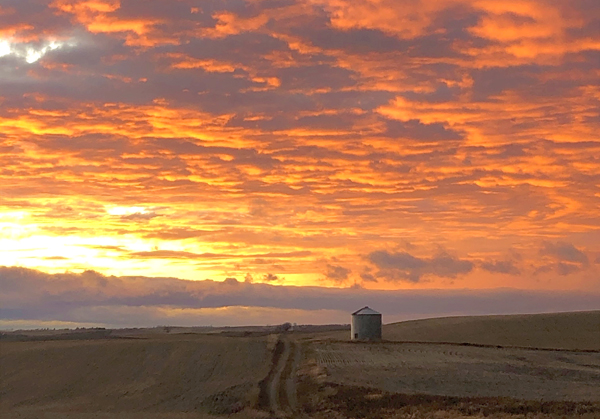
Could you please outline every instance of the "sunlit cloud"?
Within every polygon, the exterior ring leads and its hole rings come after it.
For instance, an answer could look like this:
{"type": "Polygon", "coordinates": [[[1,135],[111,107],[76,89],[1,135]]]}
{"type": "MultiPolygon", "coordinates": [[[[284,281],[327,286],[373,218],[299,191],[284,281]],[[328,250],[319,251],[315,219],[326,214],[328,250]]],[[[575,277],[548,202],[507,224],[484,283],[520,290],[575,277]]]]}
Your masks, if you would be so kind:
{"type": "Polygon", "coordinates": [[[32,63],[37,61],[49,51],[61,48],[62,44],[52,41],[47,45],[38,50],[31,48],[27,48],[27,53],[25,59],[28,63],[32,63]]]}
{"type": "Polygon", "coordinates": [[[108,214],[117,216],[124,215],[141,214],[145,214],[148,212],[146,208],[142,207],[132,206],[134,207],[113,207],[109,208],[106,210],[108,214]]]}
{"type": "Polygon", "coordinates": [[[73,41],[58,41],[54,40],[48,41],[40,45],[34,45],[25,43],[13,42],[9,40],[0,40],[0,57],[12,55],[24,60],[29,64],[35,63],[43,57],[49,52],[66,47],[73,47],[77,44],[73,41]]]}
{"type": "Polygon", "coordinates": [[[191,280],[235,278],[282,285],[395,289],[513,288],[555,290],[598,290],[599,265],[592,262],[600,252],[600,169],[597,7],[589,2],[470,0],[416,1],[327,0],[272,2],[237,1],[142,3],[132,0],[56,0],[47,4],[10,0],[0,16],[0,264],[35,268],[49,273],[97,271],[105,275],[175,276],[191,280]]]}
{"type": "Polygon", "coordinates": [[[6,40],[0,40],[0,57],[6,56],[7,55],[11,53],[11,48],[10,43],[6,40]]]}

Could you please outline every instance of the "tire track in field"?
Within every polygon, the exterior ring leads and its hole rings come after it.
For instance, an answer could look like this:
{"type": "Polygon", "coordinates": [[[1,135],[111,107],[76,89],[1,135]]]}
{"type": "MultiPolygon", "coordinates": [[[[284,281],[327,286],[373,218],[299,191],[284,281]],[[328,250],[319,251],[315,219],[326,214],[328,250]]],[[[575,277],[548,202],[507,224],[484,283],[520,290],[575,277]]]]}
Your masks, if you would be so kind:
{"type": "Polygon", "coordinates": [[[286,339],[280,339],[284,346],[282,354],[275,366],[273,377],[268,387],[269,401],[269,409],[278,416],[285,416],[286,412],[286,400],[282,400],[281,395],[281,389],[285,387],[285,378],[282,380],[283,373],[290,357],[290,342],[286,339]]]}
{"type": "Polygon", "coordinates": [[[275,345],[273,352],[270,369],[266,377],[259,382],[259,387],[258,408],[262,410],[272,410],[272,406],[274,403],[272,399],[271,389],[277,370],[279,364],[285,348],[283,341],[279,338],[275,345]]]}
{"type": "Polygon", "coordinates": [[[268,410],[278,418],[288,418],[296,416],[297,410],[296,379],[295,381],[296,373],[301,356],[301,350],[300,345],[295,342],[284,337],[280,337],[277,343],[273,357],[273,363],[268,375],[260,384],[261,390],[260,401],[260,407],[265,410],[268,410]]]}
{"type": "Polygon", "coordinates": [[[292,413],[296,413],[298,410],[297,394],[296,387],[296,383],[297,369],[300,363],[301,357],[301,345],[296,342],[292,342],[293,349],[292,353],[290,357],[291,362],[289,363],[290,367],[289,372],[286,379],[286,386],[285,384],[287,398],[290,409],[292,413]]]}

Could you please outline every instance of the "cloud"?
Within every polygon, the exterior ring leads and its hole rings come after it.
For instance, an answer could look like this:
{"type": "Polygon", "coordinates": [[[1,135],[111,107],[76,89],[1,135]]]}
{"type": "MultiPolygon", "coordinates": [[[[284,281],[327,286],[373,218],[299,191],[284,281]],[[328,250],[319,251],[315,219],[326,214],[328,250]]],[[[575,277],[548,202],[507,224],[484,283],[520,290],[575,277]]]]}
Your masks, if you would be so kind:
{"type": "Polygon", "coordinates": [[[546,242],[540,252],[543,255],[551,256],[560,261],[576,263],[587,265],[589,262],[587,255],[582,251],[578,249],[572,244],[564,242],[550,243],[552,242],[546,242]]]}
{"type": "Polygon", "coordinates": [[[556,265],[556,269],[559,274],[560,275],[565,276],[581,270],[581,267],[577,265],[573,264],[565,263],[561,262],[557,264],[556,265]]]}
{"type": "Polygon", "coordinates": [[[276,282],[281,280],[281,278],[277,275],[270,273],[266,273],[268,274],[263,275],[262,280],[263,278],[263,281],[268,283],[272,282],[276,282]]]}
{"type": "Polygon", "coordinates": [[[430,287],[477,287],[506,285],[526,288],[597,289],[597,266],[584,261],[600,252],[598,207],[600,155],[597,74],[600,46],[597,40],[599,2],[589,0],[508,2],[500,0],[424,0],[206,1],[154,1],[3,0],[0,11],[0,264],[36,267],[48,271],[92,269],[106,273],[224,279],[252,273],[258,282],[267,270],[286,273],[281,283],[340,286],[334,269],[332,278],[325,277],[323,262],[344,253],[343,269],[363,273],[364,254],[373,254],[378,268],[363,274],[361,286],[395,288],[427,279],[430,287]],[[403,239],[415,244],[416,249],[452,248],[460,257],[387,251],[387,255],[372,253],[395,247],[403,239]],[[500,259],[513,246],[521,251],[520,274],[500,259]],[[106,208],[141,208],[145,211],[107,215],[106,208]],[[537,276],[524,275],[528,266],[537,276]]]}
{"type": "Polygon", "coordinates": [[[176,228],[170,227],[166,227],[165,229],[161,229],[156,231],[151,231],[145,234],[145,238],[155,238],[165,240],[183,240],[187,239],[200,237],[207,236],[218,233],[218,230],[203,230],[191,228],[183,227],[176,228]]]}
{"type": "Polygon", "coordinates": [[[514,262],[509,260],[502,261],[489,261],[481,263],[481,268],[489,272],[495,273],[499,273],[513,275],[519,275],[522,273],[517,266],[515,266],[514,262]]]}
{"type": "Polygon", "coordinates": [[[361,279],[366,282],[377,282],[377,278],[372,274],[368,272],[364,272],[360,274],[361,279]]]}
{"type": "Polygon", "coordinates": [[[123,246],[103,245],[87,245],[85,246],[92,249],[101,250],[108,250],[118,252],[122,252],[126,251],[124,247],[123,246]]]}
{"type": "Polygon", "coordinates": [[[403,269],[414,270],[423,268],[428,264],[423,260],[415,257],[405,252],[393,253],[386,251],[376,251],[369,254],[370,261],[380,268],[385,269],[403,269]]]}
{"type": "Polygon", "coordinates": [[[146,212],[144,213],[133,213],[128,215],[124,215],[120,217],[121,220],[130,221],[147,221],[153,219],[153,218],[163,216],[154,212],[146,212]]]}
{"type": "Polygon", "coordinates": [[[441,253],[432,258],[420,258],[413,256],[406,252],[390,252],[381,250],[372,252],[368,256],[369,261],[379,268],[378,277],[388,278],[394,280],[407,280],[411,282],[419,282],[423,275],[432,275],[440,277],[454,278],[459,275],[469,273],[473,268],[473,263],[466,260],[461,260],[446,253],[441,253]]]}
{"type": "Polygon", "coordinates": [[[545,273],[554,272],[561,276],[565,276],[582,271],[585,268],[581,266],[583,265],[566,262],[556,262],[558,263],[553,263],[541,265],[536,267],[534,271],[534,275],[545,274],[545,273]]]}
{"type": "Polygon", "coordinates": [[[386,120],[387,130],[381,134],[384,136],[392,138],[403,138],[429,142],[436,141],[457,141],[463,139],[462,135],[452,130],[440,123],[428,124],[421,123],[417,118],[413,120],[404,121],[386,120]]]}
{"type": "Polygon", "coordinates": [[[147,259],[160,259],[164,258],[169,259],[220,259],[245,258],[294,258],[296,257],[301,258],[311,255],[311,251],[306,251],[284,252],[280,253],[276,252],[272,252],[259,254],[229,254],[207,253],[197,253],[184,251],[166,250],[155,250],[149,251],[131,252],[127,254],[130,257],[135,257],[147,259]]]}
{"type": "Polygon", "coordinates": [[[13,267],[0,267],[0,286],[3,291],[0,297],[1,312],[0,327],[12,327],[19,324],[27,324],[31,327],[42,327],[50,322],[66,322],[72,327],[84,324],[104,325],[109,327],[154,326],[162,324],[183,325],[222,325],[271,324],[286,321],[305,323],[348,323],[350,313],[367,303],[382,312],[386,322],[410,318],[450,315],[525,313],[597,309],[600,295],[588,292],[566,291],[555,292],[506,289],[490,290],[390,290],[377,291],[360,288],[293,287],[241,282],[232,277],[223,282],[207,281],[187,281],[174,278],[158,278],[134,276],[125,277],[105,276],[92,271],[78,273],[48,274],[29,269],[13,267]]]}
{"type": "Polygon", "coordinates": [[[542,247],[539,252],[540,255],[546,258],[546,263],[537,267],[535,273],[540,274],[553,271],[562,276],[570,275],[587,270],[590,267],[588,255],[570,243],[560,241],[558,242],[544,242],[542,247]]]}
{"type": "Polygon", "coordinates": [[[226,284],[235,286],[235,285],[239,284],[239,281],[234,277],[229,277],[222,281],[226,284]]]}
{"type": "Polygon", "coordinates": [[[326,268],[327,268],[325,275],[327,278],[335,282],[342,282],[348,279],[351,270],[338,265],[327,264],[326,268]]]}

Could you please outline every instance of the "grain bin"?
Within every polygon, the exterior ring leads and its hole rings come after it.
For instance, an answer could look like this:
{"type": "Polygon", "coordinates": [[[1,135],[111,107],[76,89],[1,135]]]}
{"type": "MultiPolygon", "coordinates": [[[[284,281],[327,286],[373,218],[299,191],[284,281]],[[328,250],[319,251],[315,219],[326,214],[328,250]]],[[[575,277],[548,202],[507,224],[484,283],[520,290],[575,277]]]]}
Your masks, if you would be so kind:
{"type": "Polygon", "coordinates": [[[377,340],[381,340],[382,336],[382,315],[376,311],[367,306],[351,314],[352,315],[351,322],[351,340],[368,340],[372,341],[377,340]]]}

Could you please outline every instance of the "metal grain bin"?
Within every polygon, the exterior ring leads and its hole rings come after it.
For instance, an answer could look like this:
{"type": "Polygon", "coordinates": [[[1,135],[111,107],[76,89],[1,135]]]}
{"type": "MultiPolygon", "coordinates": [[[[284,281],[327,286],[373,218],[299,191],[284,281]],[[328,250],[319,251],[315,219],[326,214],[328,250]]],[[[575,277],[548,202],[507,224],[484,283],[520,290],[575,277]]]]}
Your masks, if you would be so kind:
{"type": "Polygon", "coordinates": [[[351,323],[351,340],[363,340],[374,341],[382,339],[382,314],[366,306],[352,314],[351,323]]]}

